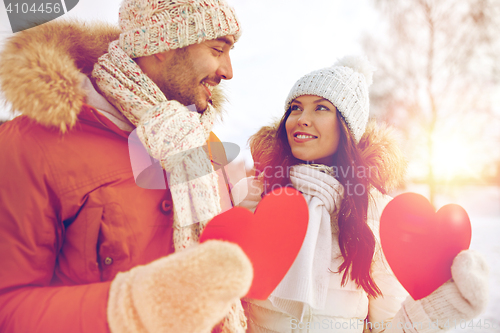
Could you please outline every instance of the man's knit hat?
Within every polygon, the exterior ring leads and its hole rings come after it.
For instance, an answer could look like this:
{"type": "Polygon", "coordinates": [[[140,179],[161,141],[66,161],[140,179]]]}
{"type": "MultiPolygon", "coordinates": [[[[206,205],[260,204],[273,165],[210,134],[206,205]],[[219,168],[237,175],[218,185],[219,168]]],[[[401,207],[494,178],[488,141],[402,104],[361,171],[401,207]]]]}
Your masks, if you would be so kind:
{"type": "Polygon", "coordinates": [[[368,88],[372,82],[374,68],[365,57],[347,56],[340,60],[334,66],[314,71],[304,76],[297,81],[291,90],[285,102],[285,110],[288,110],[292,101],[296,98],[303,95],[314,95],[322,97],[330,101],[337,109],[341,114],[346,122],[357,144],[365,131],[368,120],[369,112],[369,101],[368,88]]]}
{"type": "Polygon", "coordinates": [[[181,48],[208,40],[216,39],[223,36],[232,35],[237,39],[241,33],[240,24],[236,17],[234,10],[223,0],[124,0],[121,6],[119,16],[119,24],[122,31],[119,40],[119,45],[131,58],[135,58],[154,54],[174,49],[181,48]]]}

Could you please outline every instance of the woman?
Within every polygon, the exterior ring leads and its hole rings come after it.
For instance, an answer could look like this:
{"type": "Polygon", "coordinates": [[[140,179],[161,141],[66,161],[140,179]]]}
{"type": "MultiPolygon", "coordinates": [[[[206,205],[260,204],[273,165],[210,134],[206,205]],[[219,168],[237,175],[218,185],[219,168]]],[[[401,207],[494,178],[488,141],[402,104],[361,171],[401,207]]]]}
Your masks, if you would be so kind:
{"type": "Polygon", "coordinates": [[[249,140],[258,175],[238,183],[233,190],[233,198],[241,206],[254,210],[262,196],[280,186],[292,186],[302,192],[309,206],[309,224],[302,248],[289,271],[267,300],[244,299],[243,305],[248,318],[249,332],[374,332],[431,332],[453,327],[445,320],[470,319],[485,307],[487,270],[485,263],[472,251],[464,251],[453,261],[453,278],[427,297],[419,301],[411,299],[389,269],[379,245],[378,223],[381,212],[390,199],[385,193],[401,183],[406,165],[388,130],[368,123],[369,107],[368,88],[372,80],[372,67],[365,58],[346,57],[333,66],[310,73],[299,79],[291,90],[285,104],[285,114],[276,126],[264,127],[249,140]]]}

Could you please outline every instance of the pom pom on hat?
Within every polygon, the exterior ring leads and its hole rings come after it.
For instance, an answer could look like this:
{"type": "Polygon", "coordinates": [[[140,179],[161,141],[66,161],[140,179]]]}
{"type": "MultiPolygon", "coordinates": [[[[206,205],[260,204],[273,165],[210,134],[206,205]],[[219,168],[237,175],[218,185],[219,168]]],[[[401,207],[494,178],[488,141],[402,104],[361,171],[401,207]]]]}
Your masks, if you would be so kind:
{"type": "Polygon", "coordinates": [[[355,56],[347,56],[336,62],[333,66],[314,71],[304,76],[298,80],[292,88],[285,102],[285,112],[289,108],[292,101],[296,98],[303,95],[313,95],[322,97],[328,100],[335,106],[342,116],[349,128],[349,129],[357,144],[365,131],[369,116],[369,101],[368,88],[371,84],[373,80],[373,72],[375,69],[366,58],[355,56]]]}
{"type": "Polygon", "coordinates": [[[366,57],[360,56],[346,56],[336,62],[334,66],[343,66],[348,67],[361,74],[364,76],[368,87],[373,83],[373,74],[376,69],[368,60],[366,57]]]}

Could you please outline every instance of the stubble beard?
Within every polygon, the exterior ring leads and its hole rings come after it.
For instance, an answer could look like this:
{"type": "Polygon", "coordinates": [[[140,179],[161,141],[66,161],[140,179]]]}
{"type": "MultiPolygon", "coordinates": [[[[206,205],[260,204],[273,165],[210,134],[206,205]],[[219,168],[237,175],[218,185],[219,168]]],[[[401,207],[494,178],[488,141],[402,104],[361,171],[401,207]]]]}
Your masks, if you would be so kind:
{"type": "Polygon", "coordinates": [[[176,50],[171,62],[165,65],[161,70],[157,84],[160,89],[168,100],[175,100],[186,106],[195,105],[198,112],[204,112],[207,108],[207,103],[199,100],[197,97],[197,93],[200,87],[200,82],[198,73],[196,71],[192,61],[186,48],[176,50]]]}

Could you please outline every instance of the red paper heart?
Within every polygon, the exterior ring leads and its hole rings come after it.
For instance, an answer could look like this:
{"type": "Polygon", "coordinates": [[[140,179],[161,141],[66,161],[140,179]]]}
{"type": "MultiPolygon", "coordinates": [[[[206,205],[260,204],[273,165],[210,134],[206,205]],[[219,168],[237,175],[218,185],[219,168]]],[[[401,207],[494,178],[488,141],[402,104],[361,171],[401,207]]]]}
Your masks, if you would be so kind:
{"type": "Polygon", "coordinates": [[[293,263],[302,245],[307,230],[308,220],[308,206],[301,193],[293,188],[288,187],[274,190],[263,198],[258,205],[254,214],[242,207],[235,207],[213,218],[206,226],[200,238],[200,242],[212,239],[224,240],[238,244],[249,258],[253,265],[254,277],[246,297],[263,300],[267,299],[286,274],[293,263]]]}
{"type": "Polygon", "coordinates": [[[461,251],[469,248],[471,237],[471,227],[469,218],[466,211],[459,205],[451,204],[444,206],[437,212],[425,197],[414,193],[404,193],[394,198],[385,208],[381,216],[380,227],[380,236],[382,248],[388,262],[395,275],[403,286],[415,300],[425,297],[451,278],[451,266],[454,258],[461,251]]]}

